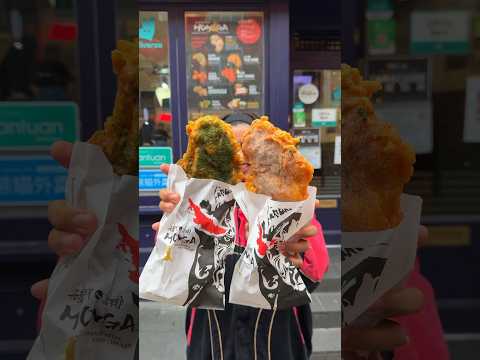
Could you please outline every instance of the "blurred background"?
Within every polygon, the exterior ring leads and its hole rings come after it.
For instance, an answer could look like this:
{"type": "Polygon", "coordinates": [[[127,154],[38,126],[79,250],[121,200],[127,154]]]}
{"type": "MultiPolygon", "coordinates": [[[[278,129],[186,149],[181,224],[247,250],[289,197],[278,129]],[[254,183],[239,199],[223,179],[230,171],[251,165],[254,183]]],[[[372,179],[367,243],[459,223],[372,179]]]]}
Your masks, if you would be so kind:
{"type": "Polygon", "coordinates": [[[0,330],[0,360],[25,359],[36,335],[38,303],[30,294],[30,286],[35,282],[49,276],[57,259],[46,245],[50,227],[47,220],[47,205],[49,201],[64,198],[66,171],[49,158],[49,147],[55,140],[64,139],[70,141],[86,139],[97,129],[101,127],[106,116],[111,113],[115,91],[115,80],[111,65],[110,54],[118,38],[132,38],[137,36],[138,26],[136,1],[132,0],[81,0],[6,0],[0,2],[0,221],[2,231],[0,237],[0,276],[2,285],[0,289],[1,317],[6,325],[0,330]]]}
{"type": "Polygon", "coordinates": [[[421,271],[431,283],[436,294],[439,311],[452,359],[475,359],[480,353],[480,288],[478,284],[480,252],[480,136],[479,104],[480,98],[480,2],[468,0],[369,0],[343,2],[342,22],[343,34],[342,39],[343,61],[360,67],[366,77],[380,81],[385,89],[377,98],[376,110],[379,114],[396,126],[403,137],[414,146],[417,155],[416,172],[405,192],[421,195],[424,201],[422,221],[430,230],[429,242],[419,250],[421,271]]]}

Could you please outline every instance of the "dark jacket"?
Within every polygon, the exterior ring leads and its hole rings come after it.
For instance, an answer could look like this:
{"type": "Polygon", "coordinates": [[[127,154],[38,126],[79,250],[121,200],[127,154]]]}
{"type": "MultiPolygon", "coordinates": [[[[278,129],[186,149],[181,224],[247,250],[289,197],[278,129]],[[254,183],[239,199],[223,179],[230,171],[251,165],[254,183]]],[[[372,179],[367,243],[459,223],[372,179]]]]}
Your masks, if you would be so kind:
{"type": "MultiPolygon", "coordinates": [[[[309,304],[284,310],[274,311],[227,303],[224,310],[209,310],[194,308],[189,308],[187,312],[185,328],[187,339],[187,360],[308,360],[312,353],[312,314],[309,304]]],[[[328,256],[320,224],[314,220],[315,225],[320,229],[316,237],[310,239],[310,250],[304,256],[304,265],[301,269],[303,279],[310,292],[314,290],[318,281],[322,278],[328,266],[328,256]]],[[[225,299],[229,299],[229,290],[235,264],[239,258],[245,244],[237,244],[235,253],[227,257],[225,276],[225,299]]]]}

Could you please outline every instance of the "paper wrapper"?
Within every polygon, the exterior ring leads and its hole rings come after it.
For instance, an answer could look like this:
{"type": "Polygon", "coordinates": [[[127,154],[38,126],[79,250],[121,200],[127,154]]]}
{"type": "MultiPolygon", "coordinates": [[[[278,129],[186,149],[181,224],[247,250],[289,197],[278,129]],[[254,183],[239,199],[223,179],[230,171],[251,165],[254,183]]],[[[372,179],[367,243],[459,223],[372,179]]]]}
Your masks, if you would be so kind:
{"type": "Polygon", "coordinates": [[[171,165],[168,178],[168,188],[180,195],[180,202],[170,214],[165,214],[160,223],[160,229],[156,237],[156,244],[149,257],[140,277],[140,298],[156,301],[161,301],[184,306],[190,305],[202,308],[223,309],[225,302],[224,276],[225,268],[225,257],[234,250],[235,228],[234,218],[235,202],[230,185],[216,180],[198,179],[189,179],[181,167],[176,165],[171,165]]]}
{"type": "Polygon", "coordinates": [[[403,194],[401,200],[401,206],[404,216],[403,220],[398,227],[384,231],[374,232],[342,232],[341,278],[342,294],[342,326],[373,326],[379,320],[364,313],[372,305],[386,292],[399,284],[409,274],[413,267],[417,251],[417,243],[422,201],[420,197],[403,194]]]}
{"type": "Polygon", "coordinates": [[[138,241],[134,238],[138,233],[138,178],[133,176],[117,176],[100,148],[94,145],[83,143],[76,143],[73,150],[66,190],[66,200],[72,207],[89,209],[95,213],[98,221],[98,228],[80,253],[67,257],[57,265],[50,279],[47,298],[42,319],[42,327],[27,359],[36,360],[76,360],[133,359],[138,337],[138,241]]]}
{"type": "Polygon", "coordinates": [[[276,245],[280,242],[288,239],[302,227],[308,224],[314,216],[316,193],[316,188],[312,187],[308,189],[309,196],[307,200],[296,202],[283,202],[275,201],[266,196],[253,193],[246,190],[244,184],[238,184],[234,189],[234,196],[249,222],[249,233],[247,247],[236,264],[231,286],[229,299],[231,303],[266,309],[282,309],[306,304],[311,301],[310,295],[297,268],[289,262],[285,256],[280,253],[276,245]]]}
{"type": "Polygon", "coordinates": [[[213,180],[188,178],[180,166],[171,165],[168,179],[168,188],[180,195],[180,202],[171,213],[163,216],[156,239],[156,243],[140,277],[140,297],[155,301],[161,301],[183,306],[192,305],[200,308],[223,309],[225,305],[225,292],[224,277],[226,256],[233,253],[235,246],[236,227],[234,213],[239,206],[249,220],[250,234],[247,249],[240,259],[233,276],[229,302],[264,308],[284,307],[308,303],[310,299],[307,289],[297,269],[286,261],[285,257],[279,253],[274,245],[277,237],[281,240],[288,238],[311,220],[314,214],[315,188],[309,188],[309,199],[301,202],[275,202],[268,197],[247,191],[244,184],[232,185],[213,180]],[[258,238],[260,225],[263,230],[260,238],[258,238]]]}

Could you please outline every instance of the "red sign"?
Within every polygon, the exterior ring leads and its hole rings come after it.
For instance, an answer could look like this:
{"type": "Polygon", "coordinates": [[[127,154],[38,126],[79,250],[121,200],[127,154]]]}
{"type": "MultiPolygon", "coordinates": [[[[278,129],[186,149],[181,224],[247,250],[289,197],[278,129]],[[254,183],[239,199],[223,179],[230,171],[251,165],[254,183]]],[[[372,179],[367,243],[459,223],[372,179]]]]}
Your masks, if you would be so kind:
{"type": "Polygon", "coordinates": [[[240,20],[236,31],[238,39],[243,43],[249,45],[255,44],[260,38],[262,32],[261,27],[258,22],[252,19],[248,19],[244,20],[240,20]]]}
{"type": "Polygon", "coordinates": [[[52,24],[49,30],[48,37],[49,40],[60,41],[72,41],[76,39],[77,29],[76,24],[62,23],[56,23],[52,24]]]}

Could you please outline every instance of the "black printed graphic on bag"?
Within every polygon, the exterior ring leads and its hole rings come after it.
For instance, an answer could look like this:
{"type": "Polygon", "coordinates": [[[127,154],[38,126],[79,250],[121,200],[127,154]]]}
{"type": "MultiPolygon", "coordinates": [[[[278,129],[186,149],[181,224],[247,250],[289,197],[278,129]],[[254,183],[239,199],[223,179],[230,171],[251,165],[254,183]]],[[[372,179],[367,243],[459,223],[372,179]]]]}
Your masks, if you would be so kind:
{"type": "MultiPolygon", "coordinates": [[[[375,291],[387,261],[387,258],[375,257],[367,257],[349,270],[344,273],[342,272],[341,280],[342,296],[342,323],[343,321],[343,313],[349,308],[355,306],[356,299],[363,294],[370,296],[372,296],[375,291]]],[[[342,251],[342,262],[344,261],[344,257],[350,256],[359,252],[359,249],[349,248],[344,248],[342,251]]]]}
{"type": "Polygon", "coordinates": [[[287,258],[280,253],[277,246],[279,242],[284,241],[292,226],[295,227],[299,223],[301,216],[301,212],[295,212],[291,209],[286,208],[274,209],[269,208],[258,226],[256,245],[254,253],[254,260],[257,264],[259,276],[259,287],[262,294],[272,308],[284,308],[306,303],[308,298],[306,291],[306,287],[297,268],[287,260],[287,258]]]}
{"type": "Polygon", "coordinates": [[[189,305],[192,301],[213,306],[224,306],[224,265],[226,255],[233,250],[235,234],[234,215],[235,202],[231,190],[222,186],[212,187],[214,194],[207,194],[205,199],[198,203],[191,198],[188,198],[188,212],[192,217],[184,224],[193,224],[193,228],[189,226],[180,227],[168,232],[165,236],[173,246],[181,246],[195,249],[195,254],[188,278],[188,295],[184,305],[189,305]]]}
{"type": "Polygon", "coordinates": [[[82,336],[90,335],[94,343],[107,343],[125,348],[132,347],[131,339],[138,330],[137,324],[138,320],[138,295],[137,291],[139,274],[138,270],[139,258],[138,241],[131,236],[123,225],[117,223],[117,231],[120,236],[116,249],[115,256],[127,265],[124,276],[129,279],[131,286],[118,292],[111,289],[105,289],[93,287],[79,286],[68,292],[66,304],[59,315],[59,320],[66,323],[74,334],[82,329],[82,336]]]}

